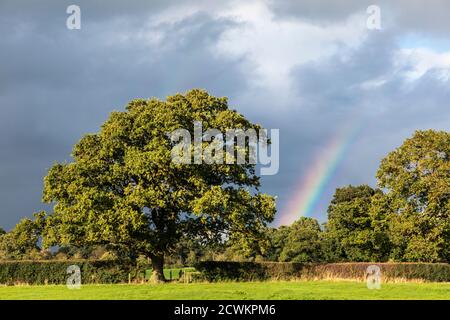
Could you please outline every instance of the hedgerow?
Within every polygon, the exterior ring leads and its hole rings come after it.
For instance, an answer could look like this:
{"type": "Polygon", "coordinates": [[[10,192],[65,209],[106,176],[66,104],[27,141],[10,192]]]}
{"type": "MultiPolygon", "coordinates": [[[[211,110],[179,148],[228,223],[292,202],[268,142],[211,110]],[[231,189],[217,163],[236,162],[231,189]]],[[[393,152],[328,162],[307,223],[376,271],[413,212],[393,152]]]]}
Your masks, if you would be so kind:
{"type": "MultiPolygon", "coordinates": [[[[406,280],[417,280],[433,282],[450,282],[450,265],[442,263],[332,263],[327,264],[262,262],[203,261],[194,266],[201,274],[195,275],[195,281],[205,280],[210,282],[221,281],[253,281],[276,280],[305,279],[344,279],[365,280],[367,266],[376,265],[380,267],[383,281],[406,280]]],[[[40,285],[45,284],[65,284],[69,276],[67,269],[71,264],[80,267],[82,284],[112,283],[125,283],[129,281],[145,281],[144,271],[128,263],[114,260],[79,260],[53,261],[0,261],[0,285],[20,284],[40,285]]]]}
{"type": "Polygon", "coordinates": [[[139,274],[134,267],[122,261],[106,260],[81,260],[53,261],[0,261],[0,284],[15,284],[20,283],[37,285],[48,284],[65,284],[70,274],[67,274],[67,268],[71,265],[76,265],[80,267],[82,283],[88,284],[103,283],[120,283],[129,281],[129,275],[133,279],[139,274]]]}
{"type": "Polygon", "coordinates": [[[253,281],[303,279],[346,279],[363,280],[365,279],[367,267],[371,265],[376,265],[380,267],[383,281],[402,280],[418,280],[434,282],[450,282],[450,264],[428,263],[334,263],[320,264],[304,263],[254,262],[205,261],[197,264],[196,269],[202,273],[204,279],[208,281],[253,281]]]}

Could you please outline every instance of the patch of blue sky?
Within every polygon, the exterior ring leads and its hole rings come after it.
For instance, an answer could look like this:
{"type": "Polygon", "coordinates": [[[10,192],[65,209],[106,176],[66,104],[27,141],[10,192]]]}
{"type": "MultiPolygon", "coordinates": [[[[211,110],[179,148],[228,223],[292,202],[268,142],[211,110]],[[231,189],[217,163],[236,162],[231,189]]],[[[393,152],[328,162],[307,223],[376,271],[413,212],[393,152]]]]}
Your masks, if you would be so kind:
{"type": "Polygon", "coordinates": [[[430,49],[435,52],[442,53],[446,52],[450,52],[450,37],[441,37],[431,36],[423,34],[417,33],[410,33],[399,38],[398,43],[400,47],[405,49],[424,48],[430,49]]]}

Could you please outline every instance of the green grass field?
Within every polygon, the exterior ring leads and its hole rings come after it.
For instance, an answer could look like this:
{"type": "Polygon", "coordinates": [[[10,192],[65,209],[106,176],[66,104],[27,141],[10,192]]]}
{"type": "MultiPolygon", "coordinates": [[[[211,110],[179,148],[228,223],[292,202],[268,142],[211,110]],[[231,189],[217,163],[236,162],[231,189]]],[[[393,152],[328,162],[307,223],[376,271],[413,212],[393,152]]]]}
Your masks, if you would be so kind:
{"type": "Polygon", "coordinates": [[[297,300],[312,299],[441,299],[450,300],[450,283],[394,283],[383,284],[381,290],[368,290],[365,283],[346,281],[303,281],[293,282],[279,281],[277,282],[257,282],[235,283],[237,282],[177,284],[173,283],[158,285],[86,285],[78,290],[74,289],[70,290],[63,286],[20,286],[0,287],[0,299],[174,299],[201,300],[216,299],[220,300],[235,299],[243,300],[260,299],[293,299],[297,300]]]}

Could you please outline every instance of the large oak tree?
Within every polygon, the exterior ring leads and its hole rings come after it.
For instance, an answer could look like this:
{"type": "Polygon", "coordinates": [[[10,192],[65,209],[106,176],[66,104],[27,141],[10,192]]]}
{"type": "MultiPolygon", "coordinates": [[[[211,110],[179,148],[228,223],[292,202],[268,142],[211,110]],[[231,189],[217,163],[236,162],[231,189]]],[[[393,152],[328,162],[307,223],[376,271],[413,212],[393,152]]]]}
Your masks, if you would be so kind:
{"type": "Polygon", "coordinates": [[[193,135],[194,121],[201,121],[204,129],[215,128],[223,132],[230,128],[257,129],[261,127],[250,122],[242,115],[228,107],[227,99],[214,97],[201,90],[193,90],[183,94],[176,94],[163,101],[156,99],[130,101],[124,112],[112,112],[108,120],[103,124],[99,133],[85,135],[75,146],[72,154],[73,162],[55,164],[49,171],[44,182],[44,202],[55,204],[52,212],[46,216],[43,234],[44,245],[80,245],[109,244],[137,253],[146,255],[151,258],[153,269],[153,280],[159,281],[164,279],[163,273],[164,257],[174,247],[182,235],[217,242],[233,239],[241,242],[243,248],[253,248],[261,237],[261,232],[268,222],[272,221],[275,213],[274,197],[259,192],[260,181],[254,164],[180,164],[172,161],[171,151],[175,144],[169,136],[175,129],[186,128],[193,135]]]}

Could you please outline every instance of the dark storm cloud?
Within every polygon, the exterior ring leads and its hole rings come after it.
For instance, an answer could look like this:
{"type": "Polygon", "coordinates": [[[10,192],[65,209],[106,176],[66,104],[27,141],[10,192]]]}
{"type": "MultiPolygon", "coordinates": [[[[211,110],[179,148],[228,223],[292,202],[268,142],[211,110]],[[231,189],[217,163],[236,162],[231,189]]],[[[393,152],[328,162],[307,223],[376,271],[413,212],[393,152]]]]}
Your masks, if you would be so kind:
{"type": "MultiPolygon", "coordinates": [[[[3,2],[0,9],[0,16],[2,35],[0,42],[0,145],[2,152],[0,158],[0,200],[2,204],[0,211],[0,225],[10,229],[21,216],[28,216],[44,206],[40,202],[43,176],[54,161],[70,160],[70,148],[84,133],[96,131],[112,110],[122,109],[128,101],[135,98],[160,97],[198,87],[205,88],[214,94],[231,96],[246,88],[246,79],[242,73],[243,62],[223,58],[219,60],[211,49],[211,45],[232,22],[221,19],[215,19],[201,12],[178,21],[149,24],[123,19],[107,19],[108,7],[98,12],[102,19],[96,20],[86,7],[82,7],[82,30],[73,31],[65,28],[65,7],[54,3],[47,3],[41,7],[35,4],[28,5],[3,2]],[[144,37],[148,33],[157,35],[158,39],[152,42],[144,37]]],[[[119,4],[111,13],[143,16],[150,22],[155,11],[147,6],[149,16],[142,13],[144,7],[134,5],[134,11],[122,10],[119,4]]]]}
{"type": "Polygon", "coordinates": [[[327,24],[347,19],[350,15],[357,14],[366,13],[366,9],[371,5],[376,5],[381,8],[382,22],[386,22],[391,29],[394,28],[399,32],[415,32],[427,35],[431,34],[435,36],[447,37],[450,30],[450,19],[448,19],[448,13],[450,10],[450,2],[446,0],[398,0],[394,1],[388,0],[381,0],[377,1],[369,0],[348,0],[344,1],[328,0],[304,0],[300,1],[280,0],[275,1],[269,0],[268,4],[279,19],[299,19],[316,23],[327,24]]]}
{"type": "Polygon", "coordinates": [[[269,5],[275,14],[282,18],[304,19],[306,20],[325,23],[340,21],[344,20],[349,16],[359,10],[364,10],[367,8],[366,1],[357,0],[339,1],[326,1],[308,0],[300,1],[278,0],[279,1],[274,0],[272,1],[268,1],[269,5]]]}

